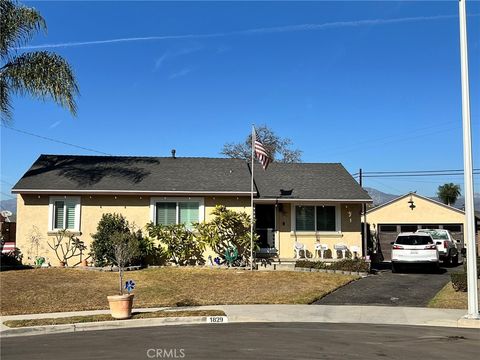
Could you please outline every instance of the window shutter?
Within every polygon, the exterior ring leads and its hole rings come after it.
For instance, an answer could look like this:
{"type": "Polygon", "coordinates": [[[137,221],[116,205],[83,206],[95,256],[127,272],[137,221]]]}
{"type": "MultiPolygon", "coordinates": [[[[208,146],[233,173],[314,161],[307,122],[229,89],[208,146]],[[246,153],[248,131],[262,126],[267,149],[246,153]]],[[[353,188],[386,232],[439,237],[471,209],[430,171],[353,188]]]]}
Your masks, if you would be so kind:
{"type": "Polygon", "coordinates": [[[184,224],[188,227],[190,227],[193,222],[198,222],[199,220],[199,203],[197,202],[183,202],[179,203],[179,223],[183,223],[184,224]]]}
{"type": "Polygon", "coordinates": [[[64,202],[62,201],[55,201],[54,204],[54,229],[63,229],[64,227],[64,202]]]}
{"type": "Polygon", "coordinates": [[[296,231],[315,231],[315,207],[311,206],[296,206],[296,231]]]}
{"type": "Polygon", "coordinates": [[[173,203],[167,202],[160,202],[156,204],[156,224],[159,225],[167,225],[176,224],[176,204],[174,201],[173,203]]]}
{"type": "Polygon", "coordinates": [[[71,229],[69,230],[75,229],[75,212],[76,204],[73,202],[67,202],[66,205],[66,229],[71,229]]]}

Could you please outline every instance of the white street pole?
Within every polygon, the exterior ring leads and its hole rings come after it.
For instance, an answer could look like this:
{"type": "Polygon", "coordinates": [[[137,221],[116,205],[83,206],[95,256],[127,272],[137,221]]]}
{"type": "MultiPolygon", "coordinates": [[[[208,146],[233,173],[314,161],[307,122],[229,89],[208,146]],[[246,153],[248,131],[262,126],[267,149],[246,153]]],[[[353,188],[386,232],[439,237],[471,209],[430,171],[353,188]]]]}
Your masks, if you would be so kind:
{"type": "Polygon", "coordinates": [[[466,23],[466,9],[465,0],[459,0],[460,40],[461,64],[462,111],[463,133],[464,176],[464,187],[465,205],[466,227],[464,232],[467,242],[467,275],[468,297],[468,311],[467,318],[476,319],[480,319],[479,315],[478,300],[478,286],[476,260],[476,253],[475,230],[473,193],[474,195],[473,183],[472,148],[470,118],[469,87],[468,62],[467,30],[466,23]]]}
{"type": "Polygon", "coordinates": [[[251,146],[251,236],[250,247],[251,245],[250,252],[250,270],[253,270],[253,245],[254,225],[254,207],[253,196],[254,188],[254,149],[255,135],[255,130],[254,125],[252,125],[251,146]]]}

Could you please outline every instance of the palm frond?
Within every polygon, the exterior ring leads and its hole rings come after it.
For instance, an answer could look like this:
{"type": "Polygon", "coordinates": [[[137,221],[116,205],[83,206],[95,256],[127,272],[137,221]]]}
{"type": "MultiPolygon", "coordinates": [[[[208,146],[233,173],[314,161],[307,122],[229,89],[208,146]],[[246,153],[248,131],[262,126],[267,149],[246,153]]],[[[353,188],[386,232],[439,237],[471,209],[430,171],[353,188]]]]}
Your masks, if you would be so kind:
{"type": "Polygon", "coordinates": [[[12,116],[12,107],[10,101],[9,90],[7,82],[6,81],[5,82],[3,77],[0,77],[0,120],[2,124],[8,124],[11,122],[12,116]]]}
{"type": "MultiPolygon", "coordinates": [[[[26,53],[22,54],[12,59],[0,69],[0,82],[6,83],[6,96],[10,91],[22,95],[29,94],[39,99],[44,100],[51,98],[60,105],[66,108],[74,115],[76,115],[76,106],[75,97],[80,93],[71,67],[62,57],[56,54],[44,51],[26,53]]],[[[2,94],[1,103],[9,99],[2,94]]]]}
{"type": "Polygon", "coordinates": [[[26,7],[10,0],[0,0],[0,56],[2,59],[6,59],[10,56],[9,51],[14,50],[18,47],[25,44],[37,33],[42,30],[46,30],[46,22],[39,12],[33,8],[26,7]]]}

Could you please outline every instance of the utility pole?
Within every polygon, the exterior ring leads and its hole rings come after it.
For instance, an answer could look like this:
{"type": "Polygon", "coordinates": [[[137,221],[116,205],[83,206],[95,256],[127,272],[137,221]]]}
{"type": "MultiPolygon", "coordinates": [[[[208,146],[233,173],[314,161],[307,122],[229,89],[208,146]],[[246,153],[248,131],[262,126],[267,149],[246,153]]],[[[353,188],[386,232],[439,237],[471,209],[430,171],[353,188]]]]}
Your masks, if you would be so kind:
{"type": "Polygon", "coordinates": [[[478,286],[476,258],[475,224],[473,194],[474,194],[473,183],[473,171],[471,131],[470,117],[468,61],[467,30],[466,19],[466,7],[465,0],[459,0],[460,40],[461,74],[462,104],[463,144],[464,168],[464,183],[465,211],[466,221],[465,236],[467,240],[467,275],[468,297],[468,312],[465,318],[480,320],[478,304],[478,286]]]}
{"type": "MultiPolygon", "coordinates": [[[[363,254],[365,259],[367,259],[368,252],[367,251],[367,225],[366,208],[366,204],[362,203],[363,224],[363,235],[362,240],[363,246],[363,254]]],[[[360,167],[359,172],[359,184],[363,189],[363,181],[362,170],[360,167]]]]}

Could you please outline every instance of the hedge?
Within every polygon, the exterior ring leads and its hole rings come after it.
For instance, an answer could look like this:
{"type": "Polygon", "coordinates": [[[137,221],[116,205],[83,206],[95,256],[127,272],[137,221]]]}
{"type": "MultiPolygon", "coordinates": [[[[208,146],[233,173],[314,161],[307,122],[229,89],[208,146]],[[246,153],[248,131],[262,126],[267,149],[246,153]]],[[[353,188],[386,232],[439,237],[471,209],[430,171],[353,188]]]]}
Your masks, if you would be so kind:
{"type": "Polygon", "coordinates": [[[330,264],[322,261],[318,261],[298,260],[295,265],[296,268],[303,268],[326,269],[356,272],[370,272],[370,264],[362,259],[345,259],[338,261],[330,263],[330,264]]]}
{"type": "Polygon", "coordinates": [[[456,292],[460,291],[465,292],[467,291],[467,276],[466,272],[461,272],[459,273],[451,273],[451,278],[452,286],[456,292]]]}

